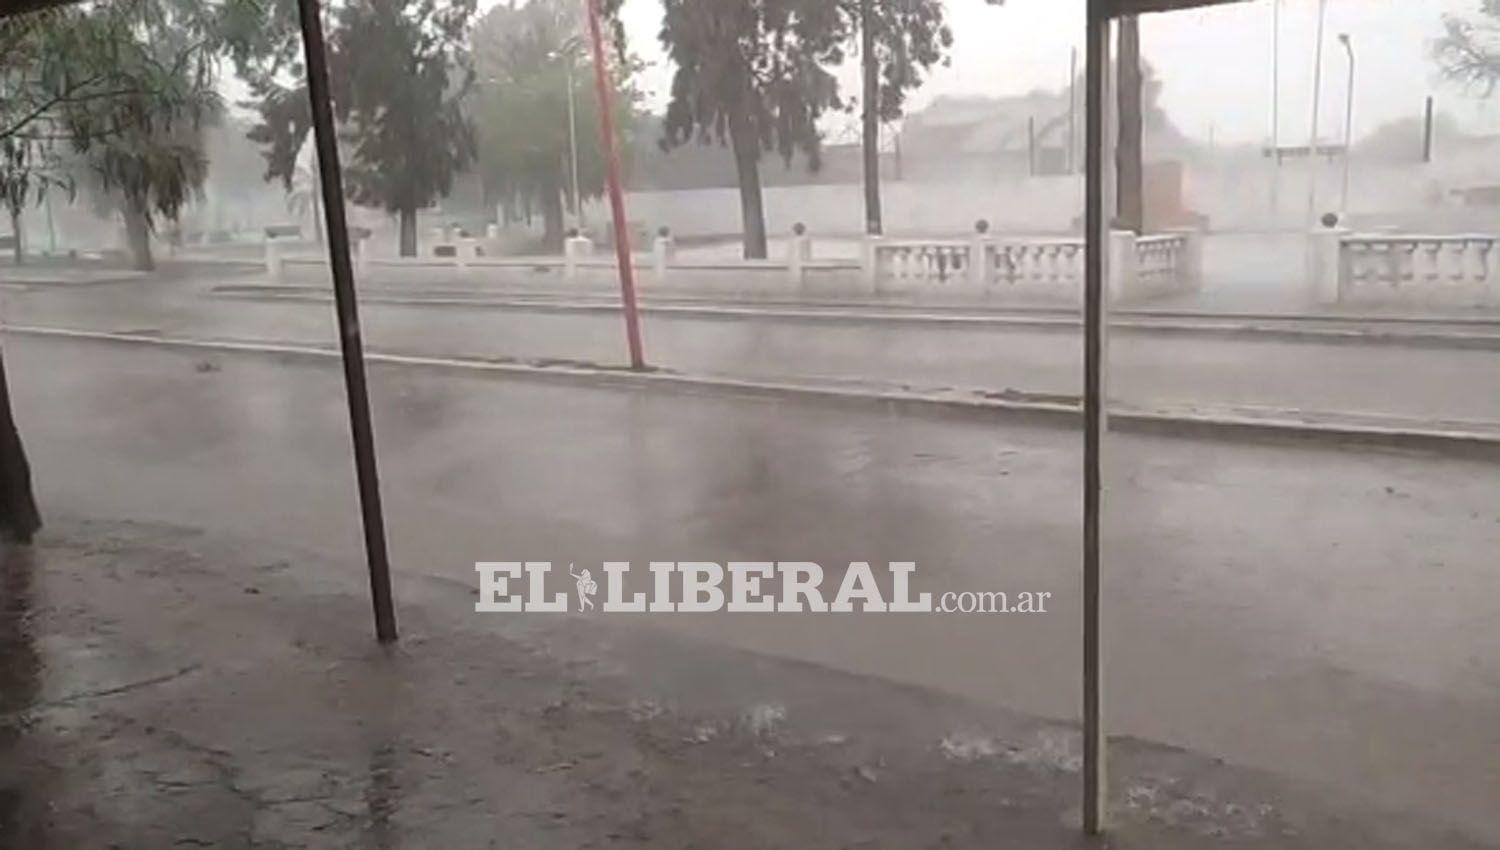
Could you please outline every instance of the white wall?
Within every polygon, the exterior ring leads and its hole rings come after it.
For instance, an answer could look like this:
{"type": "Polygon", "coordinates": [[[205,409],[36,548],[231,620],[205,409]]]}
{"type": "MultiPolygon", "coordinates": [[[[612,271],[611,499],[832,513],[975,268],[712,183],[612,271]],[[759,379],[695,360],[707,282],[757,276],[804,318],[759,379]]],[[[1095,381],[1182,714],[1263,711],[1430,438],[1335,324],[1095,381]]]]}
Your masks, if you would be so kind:
{"type": "MultiPolygon", "coordinates": [[[[986,218],[994,229],[1043,232],[1068,230],[1074,218],[1082,213],[1083,185],[1080,177],[1048,177],[1001,182],[980,187],[959,183],[887,182],[881,186],[886,233],[896,235],[960,234],[972,232],[975,220],[986,218]]],[[[627,197],[628,217],[652,230],[668,225],[678,237],[739,235],[741,228],[739,190],[727,188],[664,192],[630,192],[627,197]]],[[[863,232],[863,189],[858,184],[770,187],[763,189],[768,231],[772,236],[788,233],[796,222],[804,223],[813,234],[858,234],[863,232]]]]}

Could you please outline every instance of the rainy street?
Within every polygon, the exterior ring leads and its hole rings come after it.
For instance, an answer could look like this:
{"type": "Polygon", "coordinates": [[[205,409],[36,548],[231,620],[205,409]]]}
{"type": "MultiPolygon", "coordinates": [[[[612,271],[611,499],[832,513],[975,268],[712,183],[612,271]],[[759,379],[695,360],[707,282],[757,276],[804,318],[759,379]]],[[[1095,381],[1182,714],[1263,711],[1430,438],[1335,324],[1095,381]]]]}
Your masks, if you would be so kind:
{"type": "MultiPolygon", "coordinates": [[[[647,615],[628,627],[783,657],[1066,721],[1077,706],[1078,440],[1072,430],[736,396],[569,386],[409,367],[378,366],[371,377],[398,598],[421,576],[474,587],[474,561],[802,560],[836,569],[852,560],[915,560],[922,589],[1051,591],[1058,603],[1045,615],[1018,618],[943,616],[647,615]]],[[[1500,540],[1500,488],[1489,462],[1313,443],[1300,447],[1123,435],[1111,441],[1107,573],[1111,718],[1119,734],[1145,738],[1338,788],[1389,809],[1420,807],[1476,835],[1494,836],[1488,806],[1500,785],[1493,758],[1500,687],[1488,662],[1499,622],[1492,553],[1500,540]],[[1435,784],[1414,770],[1419,765],[1451,779],[1435,784]]],[[[108,517],[168,524],[307,549],[358,577],[360,536],[337,361],[265,355],[163,351],[150,346],[12,336],[6,342],[12,386],[45,509],[58,517],[108,517]]],[[[476,617],[462,602],[448,616],[476,617]]]]}
{"type": "Polygon", "coordinates": [[[1500,0],[99,0],[0,0],[0,850],[1500,850],[1500,0]]]}

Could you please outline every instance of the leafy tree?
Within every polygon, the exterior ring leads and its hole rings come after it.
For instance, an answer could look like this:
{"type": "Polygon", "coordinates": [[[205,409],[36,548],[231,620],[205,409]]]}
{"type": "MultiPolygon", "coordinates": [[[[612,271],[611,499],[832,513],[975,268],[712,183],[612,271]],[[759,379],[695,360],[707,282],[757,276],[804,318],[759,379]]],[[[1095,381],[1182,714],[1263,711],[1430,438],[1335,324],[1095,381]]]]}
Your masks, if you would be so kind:
{"type": "Polygon", "coordinates": [[[1434,53],[1443,73],[1452,80],[1478,91],[1485,96],[1491,95],[1500,81],[1500,3],[1495,0],[1479,0],[1479,15],[1447,15],[1443,17],[1444,35],[1434,43],[1434,53]]]}
{"type": "MultiPolygon", "coordinates": [[[[327,37],[330,84],[335,115],[350,157],[345,164],[346,192],[354,203],[380,207],[400,218],[400,254],[416,255],[416,212],[449,193],[455,174],[470,164],[474,154],[473,131],[460,106],[473,78],[465,37],[475,0],[352,0],[331,9],[332,25],[327,37]]],[[[232,52],[242,76],[250,84],[261,119],[250,137],[266,146],[267,179],[280,179],[289,190],[311,124],[305,82],[294,87],[286,81],[306,79],[295,31],[263,26],[264,20],[236,17],[232,25],[239,37],[232,52]]],[[[292,0],[279,0],[282,20],[296,21],[292,0]]]]}
{"type": "Polygon", "coordinates": [[[843,108],[836,79],[827,69],[842,62],[850,33],[846,16],[829,0],[666,0],[661,40],[676,68],[664,125],[663,148],[670,149],[695,140],[729,145],[735,158],[742,209],[744,253],[747,258],[765,258],[767,245],[759,166],[763,153],[775,150],[788,164],[799,151],[814,169],[819,165],[821,138],[816,121],[826,110],[843,108]]]}
{"type": "Polygon", "coordinates": [[[288,211],[299,220],[310,217],[313,223],[315,242],[320,245],[324,242],[323,236],[321,212],[321,183],[315,165],[311,166],[296,166],[292,181],[292,187],[287,196],[286,202],[288,211]]]}
{"type": "MultiPolygon", "coordinates": [[[[599,108],[592,60],[586,45],[580,4],[571,0],[513,0],[492,9],[476,26],[472,40],[478,80],[470,98],[478,132],[478,163],[488,203],[501,203],[509,209],[541,209],[545,226],[544,244],[550,252],[562,249],[564,197],[577,215],[580,199],[572,199],[569,97],[576,107],[573,122],[577,129],[578,191],[586,199],[604,193],[607,167],[600,135],[599,108]]],[[[612,62],[613,89],[611,99],[618,128],[628,128],[636,96],[628,82],[635,65],[628,61],[612,62]]]]}
{"type": "MultiPolygon", "coordinates": [[[[0,44],[6,48],[0,69],[5,91],[16,95],[0,106],[0,139],[8,139],[12,163],[34,163],[51,155],[54,146],[64,146],[86,160],[99,188],[118,199],[137,268],[151,269],[150,234],[157,213],[174,219],[183,204],[201,184],[206,167],[197,141],[199,125],[217,112],[216,73],[220,37],[216,8],[188,0],[122,0],[85,9],[67,8],[0,22],[0,44]]],[[[28,176],[32,192],[41,191],[50,183],[32,170],[28,176]]],[[[226,0],[230,5],[250,0],[226,0]]],[[[12,189],[23,181],[11,179],[12,189]]]]}
{"type": "Polygon", "coordinates": [[[44,203],[50,191],[62,191],[72,194],[73,183],[60,166],[49,145],[13,136],[0,139],[0,202],[9,214],[14,241],[13,254],[15,264],[22,265],[25,259],[25,245],[21,215],[29,202],[44,203]]]}

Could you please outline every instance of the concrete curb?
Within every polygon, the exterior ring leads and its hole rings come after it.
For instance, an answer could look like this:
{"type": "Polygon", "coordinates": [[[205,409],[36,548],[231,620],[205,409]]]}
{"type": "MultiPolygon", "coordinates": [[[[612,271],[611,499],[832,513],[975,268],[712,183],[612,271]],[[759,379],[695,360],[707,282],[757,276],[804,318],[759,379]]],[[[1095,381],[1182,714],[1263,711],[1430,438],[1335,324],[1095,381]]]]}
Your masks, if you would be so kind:
{"type": "MultiPolygon", "coordinates": [[[[411,355],[366,351],[368,363],[600,387],[654,389],[772,399],[803,399],[920,415],[941,414],[1074,428],[1081,427],[1081,415],[1076,398],[1003,391],[928,390],[857,383],[821,383],[761,380],[659,371],[636,372],[627,368],[572,361],[514,361],[411,355]]],[[[1136,407],[1112,403],[1109,418],[1111,431],[1195,438],[1288,441],[1321,440],[1340,444],[1425,450],[1457,455],[1500,459],[1500,423],[1430,421],[1273,408],[1136,407]]],[[[251,341],[208,340],[30,326],[0,326],[6,334],[159,347],[178,350],[338,360],[340,351],[331,346],[251,341]]]]}
{"type": "MultiPolygon", "coordinates": [[[[1426,330],[1412,327],[1418,320],[1320,317],[1270,317],[1247,318],[1201,314],[1158,318],[1142,313],[1117,311],[1109,323],[1112,330],[1135,334],[1167,334],[1364,345],[1390,345],[1469,350],[1500,350],[1500,322],[1425,320],[1430,325],[1453,324],[1497,328],[1492,333],[1479,330],[1426,330]],[[1356,327],[1361,321],[1386,327],[1356,327]],[[1312,322],[1328,323],[1325,327],[1307,326],[1312,322]]],[[[845,309],[747,305],[717,306],[675,303],[643,304],[640,309],[646,315],[713,320],[753,319],[828,324],[903,324],[945,327],[998,328],[1069,331],[1081,329],[1081,320],[1070,315],[1038,312],[1031,314],[969,313],[902,308],[894,309],[851,307],[845,309]]],[[[372,293],[362,296],[363,303],[432,308],[471,307],[541,313],[617,314],[621,309],[618,302],[517,297],[396,295],[372,293]]],[[[228,286],[215,289],[214,297],[233,299],[329,303],[332,295],[315,291],[297,292],[284,289],[259,293],[245,291],[247,287],[228,286]]]]}

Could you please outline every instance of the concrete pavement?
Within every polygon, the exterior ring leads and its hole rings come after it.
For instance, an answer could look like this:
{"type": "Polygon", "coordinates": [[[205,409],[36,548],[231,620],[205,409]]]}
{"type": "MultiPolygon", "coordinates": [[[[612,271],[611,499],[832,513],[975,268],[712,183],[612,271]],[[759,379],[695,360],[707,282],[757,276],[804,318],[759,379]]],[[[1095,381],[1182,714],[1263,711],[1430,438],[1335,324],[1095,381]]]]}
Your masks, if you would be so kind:
{"type": "MultiPolygon", "coordinates": [[[[1324,324],[1331,338],[1293,338],[1239,333],[1116,332],[1110,350],[1111,396],[1122,405],[1149,410],[1225,410],[1259,408],[1286,419],[1338,416],[1449,423],[1450,431],[1486,430],[1500,425],[1500,404],[1495,365],[1500,355],[1473,342],[1496,332],[1485,324],[1450,325],[1397,322],[1372,329],[1324,324]],[[1465,337],[1458,343],[1389,344],[1388,334],[1465,337]]],[[[1029,322],[821,322],[768,314],[713,318],[699,314],[646,314],[647,357],[653,364],[686,375],[756,381],[819,381],[932,394],[1076,397],[1081,383],[1081,346],[1067,317],[1045,316],[1029,322]]],[[[324,302],[211,298],[215,280],[120,285],[82,289],[40,289],[7,294],[5,320],[12,325],[323,346],[335,343],[331,308],[324,302]]],[[[431,306],[368,302],[363,311],[366,343],[372,351],[411,355],[614,365],[623,361],[623,333],[618,317],[609,311],[566,311],[471,304],[431,306]]]]}
{"type": "MultiPolygon", "coordinates": [[[[154,523],[55,520],[35,551],[0,550],[0,844],[18,850],[79,850],[98,847],[357,848],[782,848],[797,846],[889,848],[1093,848],[1076,830],[1078,736],[1071,727],[915,688],[575,617],[538,624],[475,616],[467,589],[441,582],[405,582],[402,598],[403,643],[383,651],[369,638],[362,584],[350,568],[293,547],[154,523]]],[[[1482,846],[1426,818],[1378,811],[1302,783],[1140,741],[1120,739],[1112,747],[1115,788],[1108,846],[1126,848],[1478,848],[1482,846]]]]}
{"type": "MultiPolygon", "coordinates": [[[[622,623],[678,639],[798,661],[1067,723],[1078,706],[1078,441],[1069,432],[751,399],[566,387],[377,365],[371,376],[399,593],[404,600],[427,582],[471,588],[474,560],[801,559],[827,564],[915,559],[925,586],[937,590],[1034,588],[1055,593],[1057,608],[1031,619],[946,617],[654,616],[622,623]]],[[[1500,842],[1491,814],[1500,781],[1491,753],[1499,750],[1500,674],[1491,650],[1500,640],[1493,552],[1500,544],[1500,491],[1492,465],[1416,454],[1296,449],[1119,436],[1110,441],[1107,613],[1110,724],[1115,733],[1166,744],[1312,787],[1355,806],[1460,831],[1476,841],[1500,842]]],[[[6,349],[18,418],[32,452],[44,512],[167,524],[303,550],[357,584],[359,541],[341,385],[334,364],[245,355],[195,355],[135,346],[11,337],[6,349]]],[[[713,663],[680,666],[673,687],[689,693],[713,663]]],[[[1458,846],[1457,840],[1395,840],[1397,846],[1458,846]]]]}

